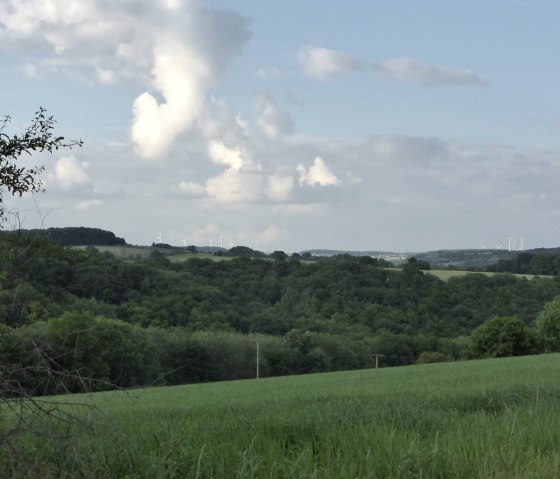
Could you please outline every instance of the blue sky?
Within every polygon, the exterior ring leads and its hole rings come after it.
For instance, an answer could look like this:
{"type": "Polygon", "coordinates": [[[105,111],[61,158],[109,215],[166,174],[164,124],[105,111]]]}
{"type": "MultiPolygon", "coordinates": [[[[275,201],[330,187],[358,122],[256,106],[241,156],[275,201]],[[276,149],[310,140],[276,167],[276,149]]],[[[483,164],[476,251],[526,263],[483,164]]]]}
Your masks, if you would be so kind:
{"type": "Polygon", "coordinates": [[[308,248],[415,251],[449,248],[508,247],[508,237],[524,238],[524,247],[558,246],[560,234],[560,120],[559,5],[554,1],[534,0],[414,1],[410,0],[277,2],[216,0],[83,0],[0,0],[0,113],[13,116],[12,131],[24,128],[39,105],[57,117],[60,134],[85,140],[84,148],[32,159],[45,164],[46,194],[9,203],[26,220],[24,226],[94,226],[112,230],[132,243],[149,244],[159,236],[170,244],[241,244],[265,250],[299,251],[308,248]]]}

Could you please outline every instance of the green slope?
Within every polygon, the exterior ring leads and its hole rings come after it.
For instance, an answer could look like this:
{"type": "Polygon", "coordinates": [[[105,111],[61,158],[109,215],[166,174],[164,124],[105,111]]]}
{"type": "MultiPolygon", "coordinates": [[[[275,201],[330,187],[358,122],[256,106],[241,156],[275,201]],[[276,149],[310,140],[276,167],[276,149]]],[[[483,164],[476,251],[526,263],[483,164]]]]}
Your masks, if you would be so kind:
{"type": "Polygon", "coordinates": [[[15,464],[21,476],[40,471],[43,477],[86,477],[311,478],[555,478],[560,471],[560,354],[441,364],[185,386],[98,394],[92,396],[100,409],[94,431],[71,441],[72,446],[61,452],[48,448],[43,440],[26,443],[33,456],[27,462],[15,464]]]}

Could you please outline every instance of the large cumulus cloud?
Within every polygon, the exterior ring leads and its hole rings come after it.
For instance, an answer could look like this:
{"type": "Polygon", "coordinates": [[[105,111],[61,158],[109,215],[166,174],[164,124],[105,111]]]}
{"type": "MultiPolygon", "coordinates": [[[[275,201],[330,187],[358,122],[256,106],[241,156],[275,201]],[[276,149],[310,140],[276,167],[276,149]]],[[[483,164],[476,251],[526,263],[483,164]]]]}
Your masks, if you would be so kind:
{"type": "Polygon", "coordinates": [[[196,0],[127,1],[123,0],[83,0],[77,3],[61,0],[6,0],[0,6],[0,41],[17,47],[42,52],[43,58],[34,64],[24,65],[25,69],[36,76],[44,66],[51,70],[85,66],[92,69],[100,83],[113,83],[123,79],[139,82],[147,89],[137,97],[133,105],[131,136],[139,155],[148,158],[161,157],[170,149],[177,137],[191,128],[205,105],[209,89],[213,86],[250,37],[246,19],[232,12],[213,9],[196,0]]]}

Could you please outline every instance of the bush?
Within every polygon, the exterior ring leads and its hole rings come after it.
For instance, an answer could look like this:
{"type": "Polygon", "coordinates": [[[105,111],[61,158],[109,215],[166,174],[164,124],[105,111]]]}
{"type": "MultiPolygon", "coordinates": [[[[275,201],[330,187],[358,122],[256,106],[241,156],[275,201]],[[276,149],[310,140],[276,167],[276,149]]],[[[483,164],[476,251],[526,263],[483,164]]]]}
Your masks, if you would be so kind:
{"type": "Polygon", "coordinates": [[[423,364],[443,362],[447,361],[446,356],[442,353],[438,351],[425,351],[421,353],[421,354],[416,363],[419,364],[423,364]]]}
{"type": "Polygon", "coordinates": [[[518,356],[531,354],[535,354],[541,352],[538,338],[531,332],[519,318],[513,316],[509,317],[496,317],[489,320],[478,327],[473,331],[470,337],[470,356],[473,358],[488,358],[518,356]]]}
{"type": "Polygon", "coordinates": [[[546,303],[542,311],[538,315],[536,321],[536,327],[539,334],[543,338],[546,350],[556,352],[560,351],[560,295],[553,300],[553,301],[546,303]]]}

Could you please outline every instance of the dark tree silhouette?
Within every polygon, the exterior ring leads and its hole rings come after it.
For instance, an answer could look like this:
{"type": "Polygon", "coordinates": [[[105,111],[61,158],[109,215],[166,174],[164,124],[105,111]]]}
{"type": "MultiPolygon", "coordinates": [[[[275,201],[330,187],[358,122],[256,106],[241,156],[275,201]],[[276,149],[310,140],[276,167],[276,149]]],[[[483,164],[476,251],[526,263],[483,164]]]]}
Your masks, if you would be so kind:
{"type": "Polygon", "coordinates": [[[40,173],[45,170],[43,166],[28,167],[19,165],[18,161],[22,155],[26,154],[30,155],[34,152],[47,152],[51,153],[61,148],[71,148],[75,146],[82,146],[82,140],[67,140],[62,136],[55,135],[54,130],[56,122],[53,116],[47,115],[46,109],[40,107],[30,125],[20,134],[11,134],[6,133],[7,128],[11,121],[11,116],[5,116],[0,122],[0,219],[4,218],[6,213],[3,203],[3,195],[6,190],[12,195],[21,197],[25,192],[39,192],[44,190],[43,185],[39,178],[40,173]]]}

